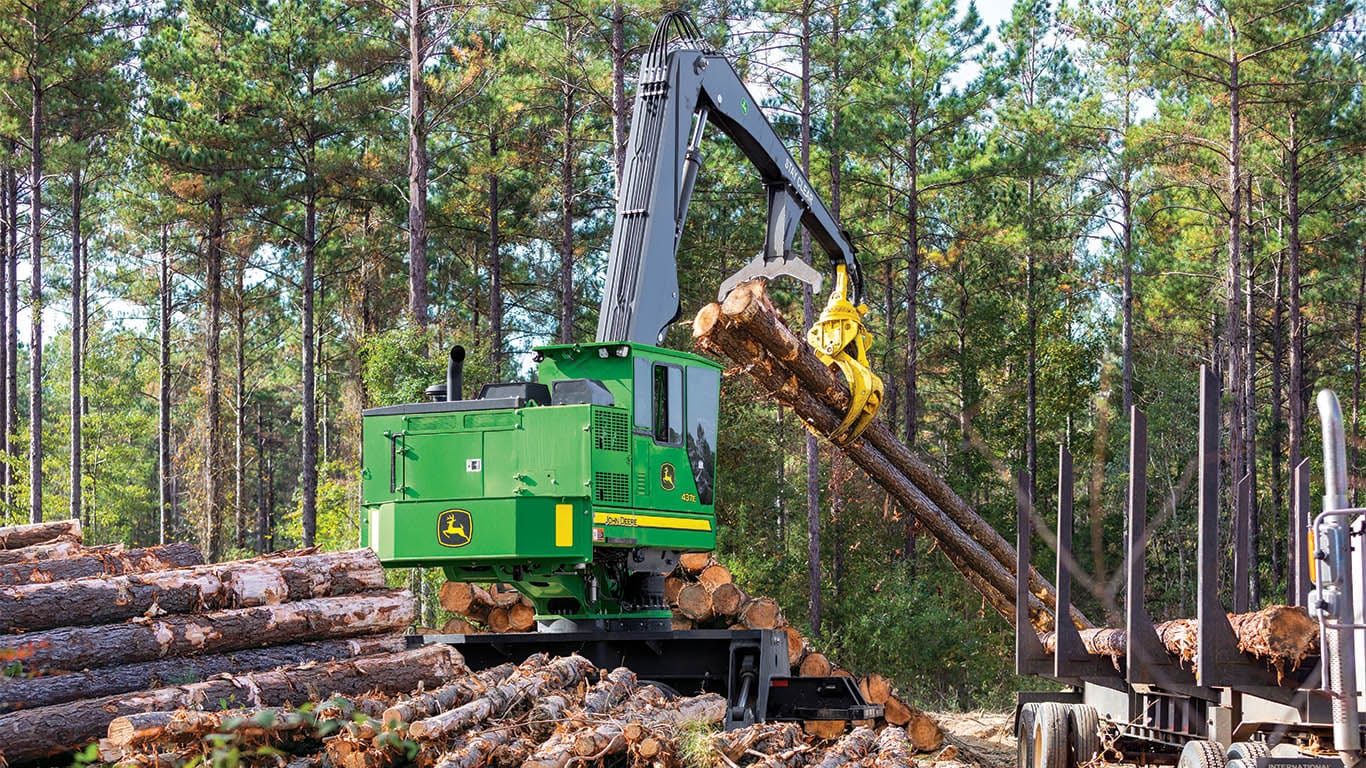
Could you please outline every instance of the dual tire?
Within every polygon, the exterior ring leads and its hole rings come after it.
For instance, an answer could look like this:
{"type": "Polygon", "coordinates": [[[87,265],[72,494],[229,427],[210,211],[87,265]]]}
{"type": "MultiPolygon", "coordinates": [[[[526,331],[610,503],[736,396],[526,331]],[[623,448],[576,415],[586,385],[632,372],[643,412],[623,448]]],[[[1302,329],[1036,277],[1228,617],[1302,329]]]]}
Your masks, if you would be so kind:
{"type": "Polygon", "coordinates": [[[1023,768],[1078,768],[1094,761],[1100,751],[1098,712],[1089,705],[1046,702],[1026,704],[1021,708],[1017,736],[1017,765],[1023,768]]]}
{"type": "Polygon", "coordinates": [[[1263,742],[1239,742],[1232,744],[1226,751],[1218,742],[1197,740],[1185,743],[1176,768],[1254,768],[1259,757],[1270,757],[1270,748],[1263,742]]]}

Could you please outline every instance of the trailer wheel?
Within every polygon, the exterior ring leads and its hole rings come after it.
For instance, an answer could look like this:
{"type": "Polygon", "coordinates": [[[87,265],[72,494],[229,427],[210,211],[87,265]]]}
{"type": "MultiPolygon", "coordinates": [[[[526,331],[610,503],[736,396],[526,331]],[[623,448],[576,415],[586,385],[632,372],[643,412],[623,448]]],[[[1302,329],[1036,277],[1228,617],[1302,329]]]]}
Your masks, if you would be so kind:
{"type": "Polygon", "coordinates": [[[1069,748],[1069,706],[1058,703],[1045,703],[1041,704],[1034,723],[1032,752],[1034,758],[1029,768],[1068,768],[1069,748]]]}
{"type": "Polygon", "coordinates": [[[1217,742],[1201,740],[1192,740],[1185,744],[1177,764],[1178,768],[1228,768],[1224,750],[1217,742]]]}
{"type": "Polygon", "coordinates": [[[1257,741],[1250,742],[1237,742],[1230,745],[1226,753],[1230,766],[1234,760],[1239,760],[1250,766],[1254,764],[1259,757],[1271,757],[1271,750],[1265,742],[1257,741]]]}
{"type": "Polygon", "coordinates": [[[1017,744],[1017,766],[1026,767],[1033,765],[1033,740],[1034,727],[1040,705],[1036,703],[1026,703],[1021,708],[1018,716],[1016,732],[1017,744]]]}
{"type": "Polygon", "coordinates": [[[1093,706],[1082,704],[1072,704],[1067,707],[1068,730],[1071,750],[1068,768],[1079,768],[1093,762],[1099,756],[1101,749],[1098,712],[1093,706]]]}

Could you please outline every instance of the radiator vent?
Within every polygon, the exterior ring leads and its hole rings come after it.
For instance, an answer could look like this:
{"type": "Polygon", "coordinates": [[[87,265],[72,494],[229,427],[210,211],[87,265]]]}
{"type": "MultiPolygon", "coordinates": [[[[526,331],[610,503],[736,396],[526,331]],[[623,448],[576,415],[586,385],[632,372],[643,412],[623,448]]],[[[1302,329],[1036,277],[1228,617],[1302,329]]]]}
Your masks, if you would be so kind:
{"type": "Polygon", "coordinates": [[[630,500],[629,476],[622,473],[596,472],[594,476],[594,497],[597,502],[613,504],[628,504],[630,500]]]}
{"type": "Polygon", "coordinates": [[[617,410],[595,409],[593,417],[593,429],[595,437],[595,448],[599,450],[627,453],[629,449],[629,431],[628,416],[625,411],[617,410]]]}

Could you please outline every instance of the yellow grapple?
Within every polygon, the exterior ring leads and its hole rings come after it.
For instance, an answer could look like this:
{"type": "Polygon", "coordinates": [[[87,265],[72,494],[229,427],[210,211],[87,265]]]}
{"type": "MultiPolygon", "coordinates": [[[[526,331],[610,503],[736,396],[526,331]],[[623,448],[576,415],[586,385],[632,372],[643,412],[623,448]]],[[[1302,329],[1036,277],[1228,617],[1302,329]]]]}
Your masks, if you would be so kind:
{"type": "Polygon", "coordinates": [[[827,438],[839,446],[855,440],[870,424],[880,408],[884,392],[883,381],[872,371],[867,355],[873,339],[861,320],[868,310],[865,304],[854,305],[849,296],[849,278],[845,264],[836,265],[836,282],[826,306],[809,331],[807,339],[820,359],[833,370],[842,375],[850,390],[851,404],[842,422],[827,438]]]}

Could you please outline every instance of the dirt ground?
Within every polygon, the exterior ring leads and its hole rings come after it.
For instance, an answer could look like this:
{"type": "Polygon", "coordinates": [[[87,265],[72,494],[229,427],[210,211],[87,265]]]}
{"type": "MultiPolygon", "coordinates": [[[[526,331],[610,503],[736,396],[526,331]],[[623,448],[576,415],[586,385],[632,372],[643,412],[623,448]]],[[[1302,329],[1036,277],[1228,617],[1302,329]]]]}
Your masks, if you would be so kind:
{"type": "Polygon", "coordinates": [[[973,711],[969,712],[930,712],[945,735],[945,749],[933,764],[939,768],[1013,768],[1016,760],[1016,746],[1013,731],[1012,712],[973,711]]]}

